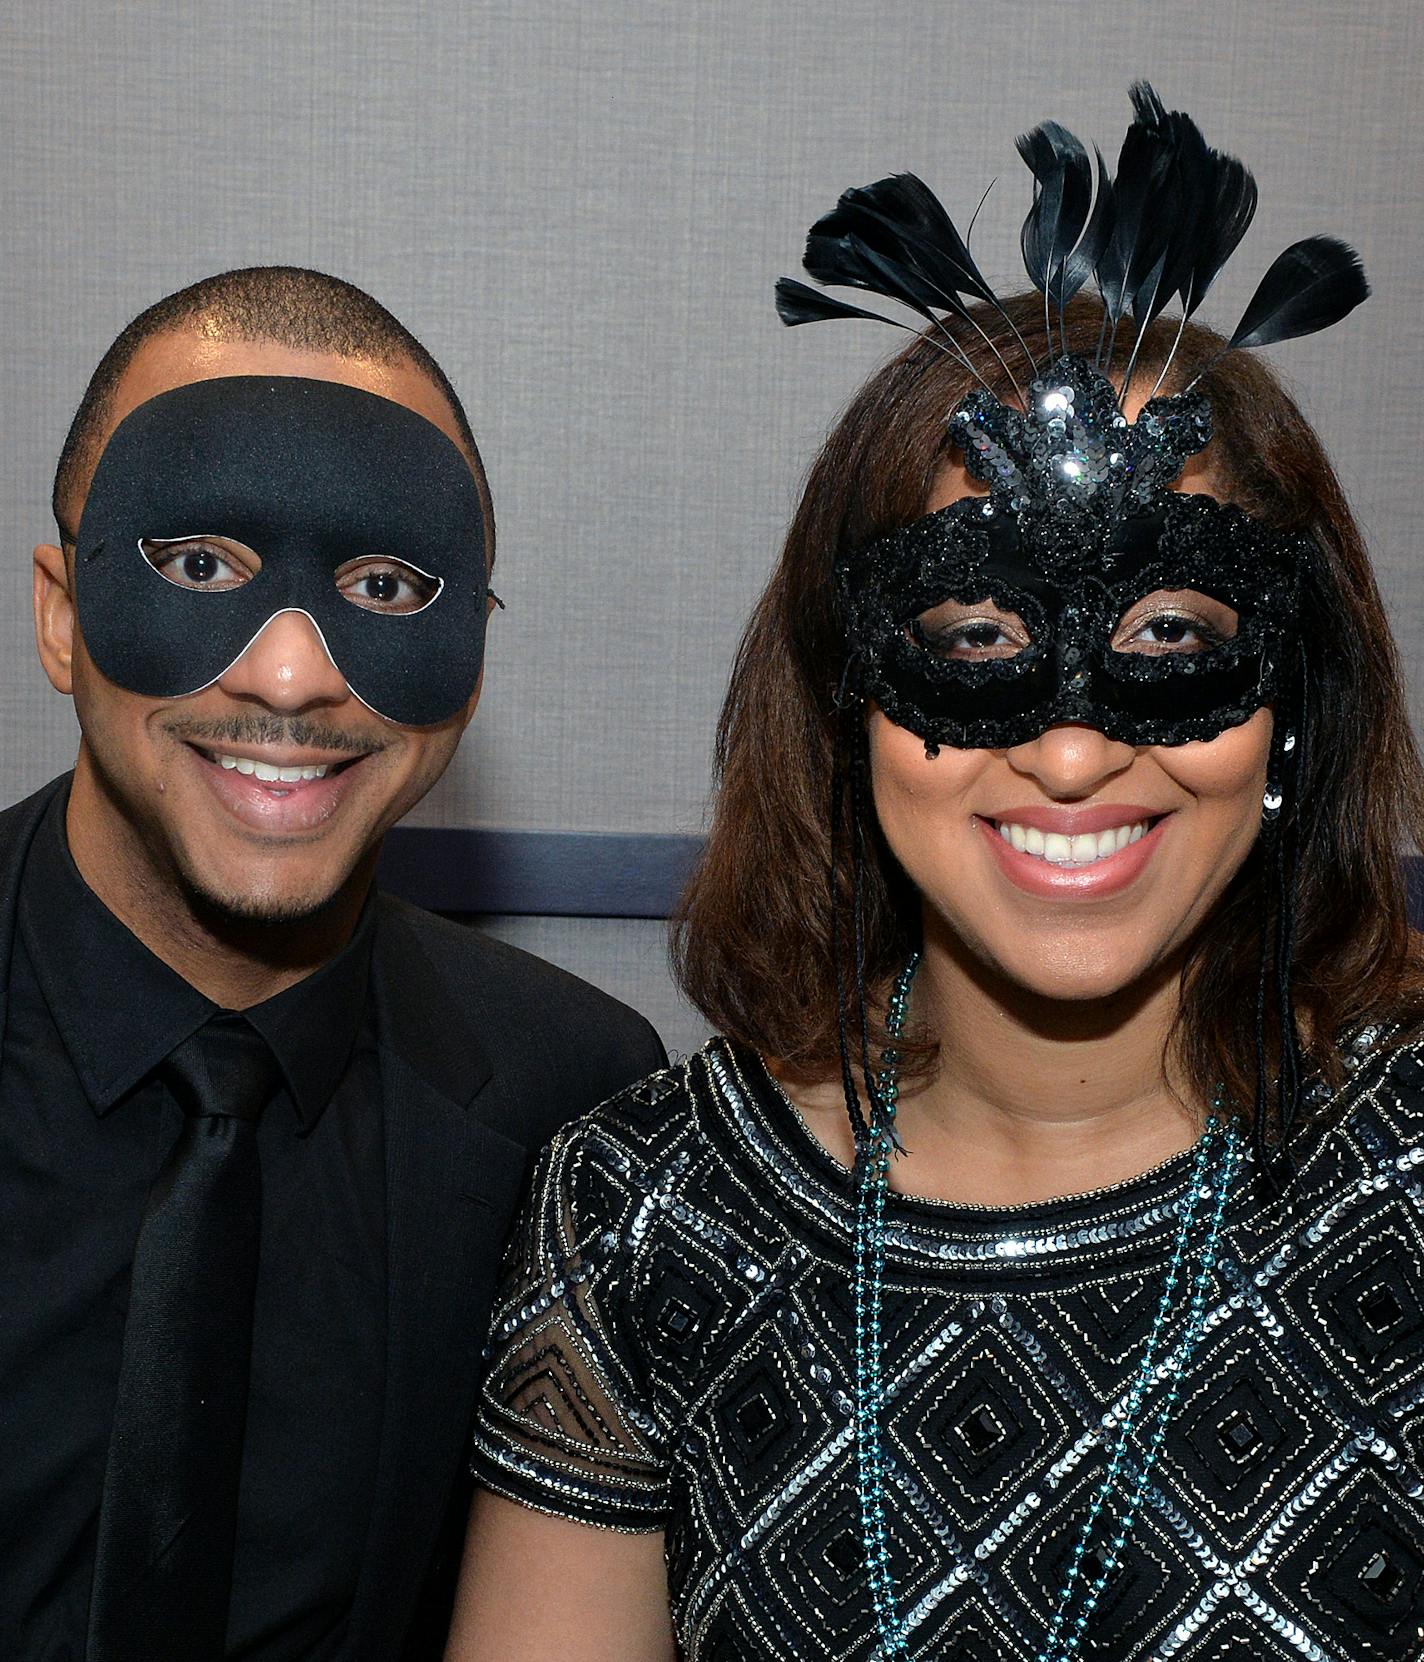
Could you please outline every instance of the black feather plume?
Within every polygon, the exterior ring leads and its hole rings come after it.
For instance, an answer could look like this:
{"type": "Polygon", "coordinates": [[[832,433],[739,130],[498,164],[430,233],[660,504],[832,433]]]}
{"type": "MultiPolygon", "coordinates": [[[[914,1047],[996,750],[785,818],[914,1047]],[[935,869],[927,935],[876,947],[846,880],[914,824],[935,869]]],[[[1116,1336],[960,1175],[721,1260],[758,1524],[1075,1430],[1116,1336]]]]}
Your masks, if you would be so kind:
{"type": "MultiPolygon", "coordinates": [[[[1113,178],[1072,133],[1049,121],[1019,138],[1018,150],[1034,174],[1036,193],[1020,236],[1026,270],[1049,304],[1063,308],[1092,276],[1102,296],[1105,318],[1098,356],[1112,353],[1121,322],[1131,312],[1138,332],[1124,375],[1123,398],[1148,327],[1173,297],[1181,298],[1184,321],[1196,312],[1252,222],[1257,203],[1256,182],[1239,160],[1209,147],[1194,121],[1182,111],[1168,112],[1150,83],[1138,81],[1130,90],[1133,113],[1113,178]]],[[[917,176],[904,172],[843,192],[835,209],[814,224],[805,248],[805,270],[820,283],[859,289],[902,304],[939,327],[943,347],[984,380],[941,314],[967,319],[1005,371],[1009,366],[967,302],[982,299],[1011,322],[942,203],[917,176]]],[[[1370,292],[1357,255],[1332,237],[1312,237],[1287,248],[1266,273],[1226,349],[1270,344],[1314,332],[1340,320],[1370,292]]],[[[837,318],[869,319],[909,329],[907,322],[840,301],[792,278],[776,284],[777,311],[787,325],[837,318]]],[[[1020,335],[1019,345],[1032,368],[1034,355],[1020,335]]]]}
{"type": "Polygon", "coordinates": [[[1314,333],[1341,320],[1370,293],[1358,254],[1344,243],[1327,236],[1314,236],[1296,243],[1279,255],[1265,274],[1228,344],[1234,348],[1263,346],[1314,333]]]}
{"type": "Polygon", "coordinates": [[[1201,178],[1195,192],[1197,210],[1191,230],[1188,259],[1178,288],[1187,317],[1192,315],[1200,305],[1221,269],[1241,242],[1255,215],[1258,193],[1254,178],[1237,158],[1204,147],[1201,178]]]}
{"type": "MultiPolygon", "coordinates": [[[[844,192],[835,209],[812,225],[802,261],[807,272],[820,283],[861,289],[905,305],[938,326],[943,311],[970,318],[963,294],[999,303],[973,261],[966,244],[933,193],[912,175],[898,175],[844,192]]],[[[777,312],[790,325],[838,317],[868,318],[906,328],[902,321],[835,301],[792,279],[782,278],[777,285],[777,312]]],[[[982,382],[984,378],[961,347],[949,337],[938,343],[982,382]]],[[[1004,362],[991,341],[990,351],[1004,362]]]]}
{"type": "Polygon", "coordinates": [[[837,215],[828,215],[811,228],[803,258],[804,269],[816,280],[825,284],[856,287],[891,299],[929,316],[933,306],[946,304],[935,287],[913,269],[871,245],[857,233],[842,229],[837,215]]]}
{"type": "Polygon", "coordinates": [[[1131,93],[1136,117],[1124,137],[1113,187],[1113,222],[1097,266],[1096,279],[1111,324],[1116,327],[1152,278],[1158,284],[1165,270],[1164,256],[1171,227],[1170,215],[1163,211],[1163,198],[1173,169],[1173,150],[1167,133],[1165,111],[1149,84],[1137,82],[1131,93]]]}
{"type": "Polygon", "coordinates": [[[943,292],[970,296],[992,303],[996,296],[974,261],[966,243],[936,195],[917,176],[907,173],[888,177],[866,186],[851,188],[842,194],[836,213],[845,215],[846,228],[857,230],[882,251],[906,263],[919,266],[925,277],[943,292]],[[883,244],[867,231],[867,220],[877,223],[898,239],[898,248],[883,244]]]}
{"type": "Polygon", "coordinates": [[[893,322],[878,313],[850,305],[794,279],[782,276],[775,284],[776,310],[783,323],[789,326],[830,319],[849,318],[883,322],[893,322]]]}
{"type": "Polygon", "coordinates": [[[967,317],[967,308],[960,294],[974,293],[973,278],[941,250],[866,205],[847,209],[843,199],[841,206],[813,227],[813,234],[858,237],[860,246],[856,251],[857,266],[862,272],[873,271],[880,277],[891,275],[898,290],[912,289],[926,304],[967,317]],[[879,258],[871,259],[866,250],[879,258]]]}
{"type": "Polygon", "coordinates": [[[1167,112],[1149,83],[1139,81],[1130,91],[1138,122],[1148,129],[1164,148],[1166,160],[1156,181],[1155,194],[1145,205],[1144,218],[1157,222],[1152,241],[1157,256],[1144,268],[1130,299],[1131,309],[1141,332],[1161,313],[1173,296],[1189,292],[1200,228],[1212,182],[1210,152],[1197,125],[1182,112],[1167,112]]]}
{"type": "Polygon", "coordinates": [[[1018,138],[1017,149],[1035,177],[1034,201],[1021,230],[1021,246],[1027,273],[1036,287],[1061,308],[1090,276],[1096,257],[1073,259],[1090,221],[1094,201],[1092,164],[1084,144],[1058,123],[1049,121],[1018,138]]]}

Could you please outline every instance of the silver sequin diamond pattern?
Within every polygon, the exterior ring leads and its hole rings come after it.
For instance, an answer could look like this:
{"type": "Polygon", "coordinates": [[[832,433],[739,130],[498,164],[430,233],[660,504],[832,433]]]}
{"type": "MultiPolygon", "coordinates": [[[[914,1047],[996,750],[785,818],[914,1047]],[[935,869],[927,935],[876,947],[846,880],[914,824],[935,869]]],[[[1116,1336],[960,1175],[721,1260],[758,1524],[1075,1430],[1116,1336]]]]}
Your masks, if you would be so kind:
{"type": "MultiPolygon", "coordinates": [[[[473,1452],[481,1481],[530,1505],[606,1528],[665,1531],[674,1626],[686,1662],[849,1662],[876,1654],[862,1566],[853,1438],[852,1189],[848,1175],[819,1147],[755,1055],[716,1039],[682,1065],[646,1080],[566,1131],[547,1152],[506,1268],[473,1452]]],[[[1308,1143],[1288,1205],[1245,1179],[1232,1200],[1207,1321],[1125,1560],[1109,1582],[1081,1654],[1107,1662],[1267,1662],[1420,1662],[1424,1636],[1424,1046],[1387,1052],[1370,1033],[1352,1051],[1353,1076],[1308,1143]]],[[[892,1196],[887,1214],[885,1439],[893,1560],[913,1656],[935,1662],[1033,1662],[1146,1338],[1190,1166],[1183,1156],[1140,1178],[1085,1197],[998,1211],[892,1196]]],[[[1165,1389],[1171,1342],[1152,1390],[1165,1389]]]]}

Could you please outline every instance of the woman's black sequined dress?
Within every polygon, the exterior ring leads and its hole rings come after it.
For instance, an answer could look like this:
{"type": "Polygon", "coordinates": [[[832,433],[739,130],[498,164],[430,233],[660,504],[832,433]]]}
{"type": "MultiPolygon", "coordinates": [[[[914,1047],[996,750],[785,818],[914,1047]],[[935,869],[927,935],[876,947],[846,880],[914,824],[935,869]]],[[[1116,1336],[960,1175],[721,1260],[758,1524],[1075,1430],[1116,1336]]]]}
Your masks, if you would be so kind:
{"type": "MultiPolygon", "coordinates": [[[[687,1662],[813,1662],[874,1656],[862,1565],[853,1437],[852,1196],[847,1174],[817,1145],[755,1055],[716,1040],[684,1064],[646,1080],[566,1131],[545,1155],[496,1310],[489,1375],[475,1439],[475,1472],[490,1487],[551,1512],[622,1530],[665,1530],[674,1627],[687,1662]]],[[[1417,1662],[1424,1649],[1424,1045],[1364,1058],[1323,1131],[1305,1146],[1290,1212],[1243,1180],[1230,1203],[1209,1315],[1124,1562],[1107,1587],[1082,1654],[1107,1660],[1417,1662]]],[[[1134,1180],[1084,1197],[998,1211],[889,1197],[885,1302],[887,1497],[895,1572],[914,1656],[939,1662],[1034,1662],[1076,1533],[1103,1473],[1102,1426],[1129,1386],[1156,1309],[1189,1155],[1134,1180]]]]}

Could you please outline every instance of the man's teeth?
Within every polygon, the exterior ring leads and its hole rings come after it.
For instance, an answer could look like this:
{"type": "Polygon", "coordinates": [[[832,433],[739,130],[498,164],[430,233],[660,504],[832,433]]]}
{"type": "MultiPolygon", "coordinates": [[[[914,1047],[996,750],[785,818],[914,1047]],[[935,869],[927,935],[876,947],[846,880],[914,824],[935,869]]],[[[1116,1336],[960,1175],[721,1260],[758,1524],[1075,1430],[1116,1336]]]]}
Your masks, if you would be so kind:
{"type": "Polygon", "coordinates": [[[1087,833],[1069,836],[1009,822],[998,822],[999,835],[1016,850],[1061,866],[1081,866],[1108,857],[1142,838],[1149,830],[1149,822],[1141,821],[1094,833],[1087,833]]]}
{"type": "Polygon", "coordinates": [[[330,765],[278,767],[252,758],[234,756],[215,752],[212,758],[225,769],[237,771],[267,783],[290,783],[320,779],[327,774],[330,765]]]}

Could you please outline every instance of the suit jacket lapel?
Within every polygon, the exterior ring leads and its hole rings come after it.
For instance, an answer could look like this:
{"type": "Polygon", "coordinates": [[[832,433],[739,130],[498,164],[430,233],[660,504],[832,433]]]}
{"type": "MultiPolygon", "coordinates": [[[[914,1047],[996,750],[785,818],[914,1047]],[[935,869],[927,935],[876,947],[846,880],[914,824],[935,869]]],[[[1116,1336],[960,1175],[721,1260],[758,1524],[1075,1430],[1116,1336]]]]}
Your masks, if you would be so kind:
{"type": "Polygon", "coordinates": [[[488,1308],[509,1211],[526,1169],[525,1147],[489,1127],[471,1103],[486,1089],[497,1098],[491,1065],[462,1005],[399,908],[382,906],[373,961],[386,1142],[387,1282],[387,1370],[384,1416],[367,1550],[352,1615],[350,1655],[388,1661],[397,1654],[400,1632],[430,1558],[467,1435],[488,1308]]]}

